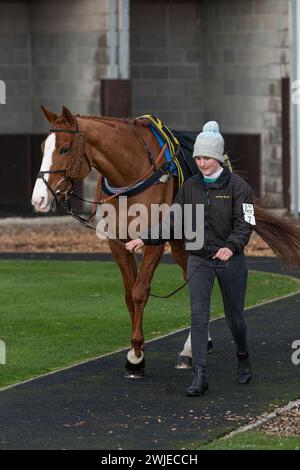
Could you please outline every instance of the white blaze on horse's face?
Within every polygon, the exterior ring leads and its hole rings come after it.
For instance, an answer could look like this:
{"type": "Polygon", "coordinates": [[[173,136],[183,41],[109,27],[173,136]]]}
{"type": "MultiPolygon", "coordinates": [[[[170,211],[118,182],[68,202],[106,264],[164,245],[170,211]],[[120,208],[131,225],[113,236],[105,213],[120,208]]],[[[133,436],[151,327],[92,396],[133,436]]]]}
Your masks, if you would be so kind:
{"type": "MultiPolygon", "coordinates": [[[[47,188],[44,182],[40,177],[36,181],[32,196],[32,204],[37,212],[48,212],[50,209],[50,204],[53,198],[51,195],[49,198],[49,193],[47,188]]],[[[52,159],[53,153],[55,149],[56,143],[56,137],[55,133],[51,133],[47,138],[45,142],[43,159],[40,171],[49,171],[51,167],[52,163],[52,159]]],[[[45,180],[49,180],[49,174],[46,173],[44,176],[45,180]]]]}

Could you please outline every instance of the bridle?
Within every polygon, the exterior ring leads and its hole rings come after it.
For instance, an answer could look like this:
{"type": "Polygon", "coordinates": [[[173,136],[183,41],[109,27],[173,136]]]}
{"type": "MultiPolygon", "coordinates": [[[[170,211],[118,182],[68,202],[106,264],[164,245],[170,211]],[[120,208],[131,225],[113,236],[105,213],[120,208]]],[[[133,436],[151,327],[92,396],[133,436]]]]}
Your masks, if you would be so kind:
{"type": "MultiPolygon", "coordinates": [[[[67,174],[67,167],[63,170],[54,170],[40,171],[37,176],[37,179],[42,179],[47,188],[52,195],[54,200],[57,205],[59,204],[65,209],[67,213],[71,215],[83,225],[89,221],[89,219],[85,219],[73,210],[71,206],[70,198],[73,193],[72,189],[75,182],[75,179],[67,174]],[[59,180],[54,189],[50,186],[45,176],[51,174],[60,174],[64,176],[59,180]],[[63,192],[60,188],[61,183],[65,181],[69,182],[69,185],[63,192]],[[59,201],[57,197],[62,195],[63,199],[59,201]]],[[[77,120],[76,121],[76,129],[71,129],[51,128],[48,133],[65,132],[63,133],[76,134],[81,136],[85,135],[79,130],[77,120]]],[[[92,170],[91,164],[87,156],[86,152],[84,147],[83,156],[87,163],[90,171],[92,170]]],[[[91,226],[88,228],[92,228],[91,226]]]]}

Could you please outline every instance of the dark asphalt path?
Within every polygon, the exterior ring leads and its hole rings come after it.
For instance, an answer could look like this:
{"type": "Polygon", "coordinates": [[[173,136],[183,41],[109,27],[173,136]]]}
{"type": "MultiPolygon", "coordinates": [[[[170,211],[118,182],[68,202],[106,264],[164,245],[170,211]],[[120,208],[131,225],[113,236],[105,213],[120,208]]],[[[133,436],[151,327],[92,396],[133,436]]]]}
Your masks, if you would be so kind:
{"type": "MultiPolygon", "coordinates": [[[[224,319],[211,322],[211,330],[216,350],[209,357],[209,392],[202,398],[190,398],[185,396],[185,389],[190,385],[192,378],[191,371],[174,370],[175,353],[181,349],[187,333],[181,332],[148,344],[146,355],[147,376],[143,379],[134,381],[123,378],[125,352],[118,353],[5,390],[0,393],[0,449],[169,449],[180,448],[193,449],[195,443],[215,438],[245,423],[251,418],[289,401],[300,397],[300,366],[293,365],[291,360],[293,340],[300,339],[299,317],[300,294],[274,302],[247,311],[251,356],[254,375],[253,381],[247,387],[236,383],[234,347],[224,319]]],[[[277,272],[281,272],[276,261],[270,258],[248,258],[250,269],[277,272]]],[[[293,272],[294,276],[300,277],[300,272],[293,272]]]]}

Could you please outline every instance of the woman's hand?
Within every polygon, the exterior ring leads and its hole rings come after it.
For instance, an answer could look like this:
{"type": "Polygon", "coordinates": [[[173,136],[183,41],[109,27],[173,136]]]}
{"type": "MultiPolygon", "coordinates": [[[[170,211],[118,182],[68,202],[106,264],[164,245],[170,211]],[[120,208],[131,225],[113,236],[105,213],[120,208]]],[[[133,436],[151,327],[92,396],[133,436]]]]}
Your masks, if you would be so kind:
{"type": "Polygon", "coordinates": [[[126,243],[125,246],[125,248],[131,252],[131,253],[136,251],[144,246],[144,241],[139,238],[132,240],[131,241],[126,243]]]}
{"type": "Polygon", "coordinates": [[[227,261],[233,256],[233,252],[228,248],[224,247],[225,248],[220,248],[216,254],[212,259],[218,258],[219,259],[223,261],[227,261]]]}

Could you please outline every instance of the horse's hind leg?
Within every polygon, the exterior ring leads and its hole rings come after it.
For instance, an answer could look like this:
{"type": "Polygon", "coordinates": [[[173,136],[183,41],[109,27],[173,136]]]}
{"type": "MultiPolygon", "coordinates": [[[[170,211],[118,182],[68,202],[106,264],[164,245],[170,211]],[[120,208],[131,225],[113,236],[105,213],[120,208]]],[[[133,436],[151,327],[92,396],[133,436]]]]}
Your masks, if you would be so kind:
{"type": "Polygon", "coordinates": [[[164,245],[158,246],[146,246],[144,249],[144,254],[142,263],[136,281],[132,290],[132,297],[135,307],[132,338],[131,340],[132,348],[129,352],[127,359],[127,369],[132,371],[134,376],[139,375],[143,375],[144,369],[144,352],[145,345],[142,325],[144,308],[147,302],[149,295],[148,289],[150,288],[152,277],[164,251],[164,245]]]}
{"type": "Polygon", "coordinates": [[[184,248],[184,244],[182,240],[172,240],[171,242],[170,240],[170,245],[172,253],[172,255],[176,263],[182,268],[183,272],[184,279],[186,280],[187,263],[188,257],[187,253],[184,248]]]}

